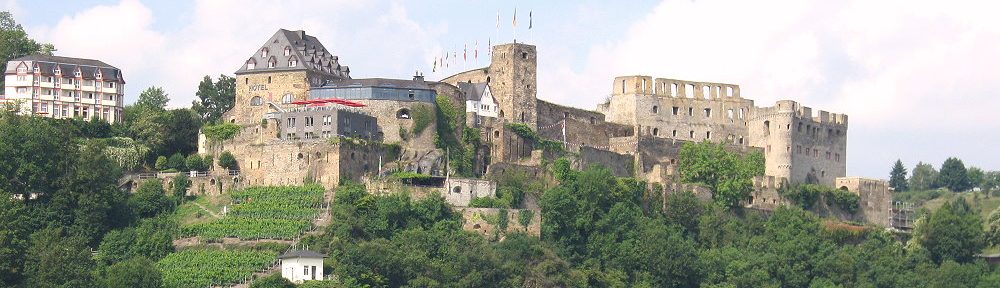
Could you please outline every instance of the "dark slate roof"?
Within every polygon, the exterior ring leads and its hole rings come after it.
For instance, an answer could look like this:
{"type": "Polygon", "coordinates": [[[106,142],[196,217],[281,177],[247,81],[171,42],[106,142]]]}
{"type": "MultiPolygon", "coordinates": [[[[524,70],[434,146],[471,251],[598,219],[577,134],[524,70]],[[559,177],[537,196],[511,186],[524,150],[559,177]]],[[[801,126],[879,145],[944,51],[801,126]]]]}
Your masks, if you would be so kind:
{"type": "Polygon", "coordinates": [[[280,71],[285,70],[290,71],[303,70],[315,72],[341,78],[350,78],[350,68],[340,65],[338,57],[331,54],[318,39],[306,34],[303,30],[293,31],[280,29],[271,37],[246,60],[236,74],[240,74],[267,71],[280,71]],[[294,57],[297,61],[296,67],[290,67],[288,61],[294,57]],[[275,66],[269,69],[267,62],[271,60],[275,61],[275,66]],[[255,62],[255,69],[247,69],[250,62],[255,62]],[[290,48],[290,55],[285,56],[284,51],[286,47],[290,48]],[[268,52],[267,57],[263,57],[262,52],[266,48],[268,52]]]}
{"type": "Polygon", "coordinates": [[[332,88],[355,87],[376,87],[395,88],[406,89],[429,90],[433,90],[425,81],[419,80],[391,79],[381,78],[367,78],[363,79],[343,79],[335,81],[331,81],[318,88],[332,88]]]}
{"type": "Polygon", "coordinates": [[[460,90],[465,93],[467,100],[474,101],[481,101],[482,96],[487,88],[487,84],[484,82],[477,83],[473,83],[459,82],[458,85],[460,90]]]}
{"type": "Polygon", "coordinates": [[[62,75],[67,76],[74,75],[75,70],[80,69],[82,79],[96,79],[97,71],[100,70],[105,81],[124,82],[121,70],[104,62],[98,60],[57,56],[53,56],[38,54],[33,54],[13,59],[9,61],[5,73],[16,73],[17,66],[22,62],[30,69],[39,68],[39,74],[46,76],[52,76],[57,67],[61,70],[62,75]]]}
{"type": "Polygon", "coordinates": [[[293,250],[278,256],[278,259],[299,258],[327,258],[327,256],[323,254],[317,252],[306,250],[293,250]]]}

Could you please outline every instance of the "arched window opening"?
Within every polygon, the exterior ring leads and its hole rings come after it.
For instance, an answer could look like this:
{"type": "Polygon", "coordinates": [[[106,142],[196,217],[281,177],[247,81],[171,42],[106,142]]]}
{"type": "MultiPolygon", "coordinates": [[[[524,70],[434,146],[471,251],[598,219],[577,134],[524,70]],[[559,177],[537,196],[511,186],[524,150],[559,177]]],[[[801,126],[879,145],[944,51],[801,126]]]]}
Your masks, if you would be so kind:
{"type": "Polygon", "coordinates": [[[251,98],[250,103],[251,106],[261,106],[263,103],[262,97],[258,96],[255,96],[251,98]]]}
{"type": "Polygon", "coordinates": [[[396,114],[396,117],[400,119],[411,119],[411,117],[410,110],[405,108],[398,110],[396,114]]]}

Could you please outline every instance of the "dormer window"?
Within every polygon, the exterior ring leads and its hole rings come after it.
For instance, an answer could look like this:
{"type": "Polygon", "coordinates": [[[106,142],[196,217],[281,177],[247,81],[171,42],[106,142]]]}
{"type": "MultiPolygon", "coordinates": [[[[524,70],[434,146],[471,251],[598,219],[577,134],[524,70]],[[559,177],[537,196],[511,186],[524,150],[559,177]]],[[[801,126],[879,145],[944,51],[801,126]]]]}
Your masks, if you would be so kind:
{"type": "Polygon", "coordinates": [[[296,67],[298,62],[296,57],[291,57],[288,62],[288,66],[291,67],[296,67]]]}
{"type": "Polygon", "coordinates": [[[247,65],[247,69],[250,70],[255,69],[256,61],[252,59],[249,59],[246,64],[247,65]]]}
{"type": "Polygon", "coordinates": [[[61,74],[61,70],[57,67],[55,69],[54,67],[53,73],[56,74],[61,74]]]}
{"type": "Polygon", "coordinates": [[[287,46],[284,49],[284,56],[289,56],[291,53],[291,48],[287,46]]]}
{"type": "Polygon", "coordinates": [[[102,74],[99,70],[95,73],[95,77],[98,78],[102,78],[102,74]]]}
{"type": "Polygon", "coordinates": [[[268,61],[268,68],[274,68],[276,65],[276,60],[272,57],[273,58],[268,61]]]}
{"type": "Polygon", "coordinates": [[[21,66],[20,65],[17,69],[17,73],[26,73],[27,71],[27,67],[21,66]]]}
{"type": "Polygon", "coordinates": [[[264,58],[268,57],[268,49],[266,48],[262,48],[261,53],[261,57],[264,58]]]}
{"type": "Polygon", "coordinates": [[[80,70],[78,69],[74,71],[74,76],[76,77],[80,77],[82,74],[80,70]]]}

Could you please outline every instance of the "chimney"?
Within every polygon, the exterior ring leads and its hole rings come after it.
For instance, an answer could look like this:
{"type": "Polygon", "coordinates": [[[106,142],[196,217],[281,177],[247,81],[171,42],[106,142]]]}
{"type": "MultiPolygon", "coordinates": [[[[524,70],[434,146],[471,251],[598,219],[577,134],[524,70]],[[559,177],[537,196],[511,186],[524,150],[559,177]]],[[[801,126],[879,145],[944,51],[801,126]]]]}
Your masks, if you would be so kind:
{"type": "Polygon", "coordinates": [[[423,74],[419,72],[415,72],[415,75],[413,77],[413,81],[419,81],[423,82],[424,80],[424,76],[423,74]]]}

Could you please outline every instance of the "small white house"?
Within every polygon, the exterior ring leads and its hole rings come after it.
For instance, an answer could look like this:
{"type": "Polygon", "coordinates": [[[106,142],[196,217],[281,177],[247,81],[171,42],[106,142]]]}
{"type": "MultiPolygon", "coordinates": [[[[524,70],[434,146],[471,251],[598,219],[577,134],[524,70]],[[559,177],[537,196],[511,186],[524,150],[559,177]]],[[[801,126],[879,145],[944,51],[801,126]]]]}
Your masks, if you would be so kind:
{"type": "Polygon", "coordinates": [[[324,273],[323,268],[323,259],[328,256],[313,251],[303,250],[294,250],[283,254],[278,257],[281,262],[281,273],[282,277],[294,283],[301,283],[308,280],[323,280],[324,273]]]}
{"type": "Polygon", "coordinates": [[[466,107],[466,112],[475,114],[477,117],[490,117],[494,118],[498,117],[498,108],[496,103],[491,94],[489,87],[487,83],[458,83],[461,90],[465,93],[467,98],[466,107]]]}

